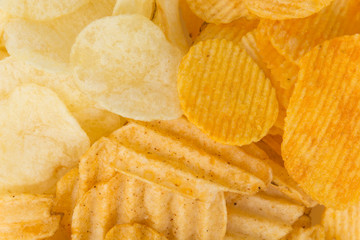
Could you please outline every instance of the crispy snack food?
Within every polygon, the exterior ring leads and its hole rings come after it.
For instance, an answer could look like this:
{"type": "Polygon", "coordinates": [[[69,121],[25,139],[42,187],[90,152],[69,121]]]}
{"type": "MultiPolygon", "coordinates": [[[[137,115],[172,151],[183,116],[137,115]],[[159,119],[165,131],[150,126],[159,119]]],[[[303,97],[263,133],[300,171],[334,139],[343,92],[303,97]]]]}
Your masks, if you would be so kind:
{"type": "Polygon", "coordinates": [[[106,235],[105,240],[167,240],[167,238],[163,236],[162,236],[157,232],[150,228],[145,225],[137,224],[139,223],[136,223],[132,224],[122,224],[114,226],[106,235]]]}
{"type": "Polygon", "coordinates": [[[148,19],[139,15],[121,15],[102,19],[93,22],[81,32],[72,48],[71,57],[71,63],[77,78],[77,84],[82,91],[92,98],[102,107],[117,114],[134,119],[148,121],[158,119],[173,119],[182,116],[178,97],[176,93],[176,74],[181,55],[179,50],[168,42],[160,29],[148,19]]]}
{"type": "Polygon", "coordinates": [[[152,20],[156,14],[157,6],[156,0],[116,0],[116,5],[114,6],[113,15],[116,16],[122,14],[139,14],[144,16],[152,20]]]}
{"type": "Polygon", "coordinates": [[[2,137],[0,141],[1,148],[0,161],[1,161],[0,176],[0,192],[16,192],[39,193],[53,191],[57,180],[69,170],[77,164],[80,157],[89,147],[89,139],[79,125],[54,92],[46,88],[31,84],[18,87],[7,96],[0,101],[0,134],[2,137]]]}
{"type": "Polygon", "coordinates": [[[183,59],[180,66],[178,76],[178,89],[182,109],[189,120],[201,129],[213,139],[222,143],[236,145],[245,145],[258,140],[265,136],[273,125],[277,118],[278,112],[278,104],[274,90],[269,79],[266,78],[264,73],[241,46],[237,45],[230,41],[224,40],[208,40],[194,45],[183,59]]]}
{"type": "Polygon", "coordinates": [[[302,58],[298,80],[288,108],[285,124],[284,139],[282,146],[282,152],[286,168],[291,176],[314,199],[328,207],[338,208],[345,207],[360,200],[360,187],[358,183],[360,179],[358,132],[360,120],[357,114],[360,110],[359,99],[360,85],[358,80],[360,76],[357,66],[360,61],[360,35],[342,37],[327,41],[312,50],[302,58]]]}
{"type": "Polygon", "coordinates": [[[8,239],[31,240],[43,239],[52,236],[58,228],[61,215],[52,215],[51,210],[54,203],[53,197],[49,195],[35,195],[19,194],[15,195],[4,194],[0,196],[0,239],[8,239]]]}
{"type": "Polygon", "coordinates": [[[185,0],[179,0],[180,11],[181,13],[181,18],[184,22],[184,24],[188,32],[190,39],[194,42],[201,30],[201,28],[205,23],[205,22],[194,14],[189,7],[187,1],[185,0]]]}

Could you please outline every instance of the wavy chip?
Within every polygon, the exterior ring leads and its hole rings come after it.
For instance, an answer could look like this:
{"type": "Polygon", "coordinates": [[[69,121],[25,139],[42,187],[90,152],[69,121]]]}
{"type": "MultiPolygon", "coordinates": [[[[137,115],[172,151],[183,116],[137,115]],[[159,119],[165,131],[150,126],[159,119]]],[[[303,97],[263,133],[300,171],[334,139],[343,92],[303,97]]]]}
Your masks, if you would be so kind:
{"type": "Polygon", "coordinates": [[[139,14],[144,16],[150,19],[151,21],[154,16],[156,11],[156,0],[117,0],[116,4],[114,8],[113,13],[114,16],[122,14],[139,14]]]}
{"type": "Polygon", "coordinates": [[[181,15],[181,19],[182,19],[187,30],[190,38],[194,42],[201,30],[201,27],[205,24],[204,20],[201,19],[195,15],[189,7],[187,1],[185,0],[179,0],[179,4],[181,15]]]}
{"type": "Polygon", "coordinates": [[[263,72],[247,53],[246,51],[239,46],[227,40],[208,40],[194,45],[183,59],[180,66],[178,76],[178,89],[182,108],[189,121],[193,123],[201,129],[213,139],[222,143],[234,145],[245,145],[258,140],[265,136],[273,125],[277,118],[278,112],[278,104],[274,90],[269,79],[266,78],[263,72]]]}
{"type": "Polygon", "coordinates": [[[48,191],[52,191],[58,179],[68,170],[76,165],[80,156],[89,148],[89,139],[79,125],[54,92],[46,88],[31,84],[18,87],[5,98],[0,101],[0,113],[1,133],[2,139],[0,142],[1,159],[0,178],[0,192],[19,192],[40,193],[48,191]]]}
{"type": "Polygon", "coordinates": [[[326,240],[330,240],[334,239],[339,240],[356,240],[360,238],[360,230],[358,226],[360,225],[360,203],[356,203],[356,204],[347,208],[343,210],[335,210],[330,208],[326,208],[323,214],[321,223],[325,229],[326,240]]]}
{"type": "Polygon", "coordinates": [[[268,21],[266,24],[269,37],[274,47],[285,57],[290,61],[299,64],[301,57],[303,56],[314,47],[322,42],[339,36],[348,35],[359,33],[360,17],[360,2],[357,0],[334,0],[331,4],[320,12],[309,17],[297,19],[280,21],[268,21]]]}
{"type": "Polygon", "coordinates": [[[219,24],[220,23],[229,23],[233,21],[242,17],[250,17],[250,14],[248,10],[245,6],[244,1],[240,0],[186,0],[190,8],[195,14],[206,22],[219,24]]]}
{"type": "Polygon", "coordinates": [[[176,91],[176,74],[181,55],[179,51],[167,41],[161,30],[148,19],[139,15],[122,15],[110,17],[95,21],[89,25],[81,32],[72,48],[71,59],[72,66],[77,78],[77,83],[80,89],[104,108],[122,116],[134,119],[148,121],[158,119],[173,119],[182,116],[178,97],[176,91]]]}
{"type": "Polygon", "coordinates": [[[157,232],[151,228],[141,224],[133,223],[135,224],[122,224],[114,226],[106,235],[105,240],[167,240],[167,238],[163,236],[162,236],[157,232]]]}
{"type": "Polygon", "coordinates": [[[203,202],[183,197],[179,194],[171,192],[155,185],[141,181],[134,177],[121,174],[117,174],[107,182],[96,185],[83,196],[75,208],[73,216],[72,233],[72,239],[77,240],[81,239],[88,240],[99,240],[104,239],[105,235],[111,228],[117,224],[136,222],[147,225],[170,239],[223,239],[226,229],[226,207],[223,193],[216,194],[211,202],[203,202]]]}
{"type": "Polygon", "coordinates": [[[327,6],[334,0],[304,0],[300,1],[294,0],[283,0],[279,1],[269,0],[243,0],[244,3],[249,12],[257,16],[262,18],[276,20],[280,20],[298,18],[303,18],[311,15],[320,11],[327,6]]]}
{"type": "MultiPolygon", "coordinates": [[[[316,225],[308,228],[299,228],[295,230],[288,236],[283,239],[284,240],[325,240],[325,236],[324,227],[320,225],[316,225]]],[[[340,240],[340,238],[336,238],[337,240],[339,239],[340,240]]]]}
{"type": "Polygon", "coordinates": [[[31,195],[25,194],[11,195],[5,194],[0,196],[0,239],[15,239],[30,240],[43,239],[52,236],[58,228],[60,219],[60,215],[51,215],[51,209],[54,203],[53,197],[48,195],[31,195]]]}
{"type": "Polygon", "coordinates": [[[89,0],[64,0],[60,1],[52,0],[40,0],[36,1],[20,0],[2,0],[0,3],[0,9],[10,14],[11,15],[27,19],[38,20],[46,20],[51,19],[65,15],[72,12],[76,10],[85,4],[89,2],[89,0]]]}
{"type": "Polygon", "coordinates": [[[357,66],[360,61],[360,35],[354,35],[337,38],[323,43],[309,52],[301,61],[299,76],[287,112],[282,150],[285,166],[292,178],[314,199],[328,207],[341,208],[360,200],[360,187],[358,183],[360,179],[360,170],[358,149],[360,122],[360,117],[358,113],[360,109],[359,99],[360,85],[358,80],[360,76],[357,66]]]}

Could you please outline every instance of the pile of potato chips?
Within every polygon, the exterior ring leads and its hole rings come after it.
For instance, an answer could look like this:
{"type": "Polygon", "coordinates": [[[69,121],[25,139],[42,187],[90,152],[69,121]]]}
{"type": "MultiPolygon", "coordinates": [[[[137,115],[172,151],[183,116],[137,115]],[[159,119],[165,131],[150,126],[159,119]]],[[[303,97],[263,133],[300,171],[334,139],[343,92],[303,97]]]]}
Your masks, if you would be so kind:
{"type": "Polygon", "coordinates": [[[0,0],[0,240],[121,240],[360,240],[360,0],[61,0],[0,0]]]}

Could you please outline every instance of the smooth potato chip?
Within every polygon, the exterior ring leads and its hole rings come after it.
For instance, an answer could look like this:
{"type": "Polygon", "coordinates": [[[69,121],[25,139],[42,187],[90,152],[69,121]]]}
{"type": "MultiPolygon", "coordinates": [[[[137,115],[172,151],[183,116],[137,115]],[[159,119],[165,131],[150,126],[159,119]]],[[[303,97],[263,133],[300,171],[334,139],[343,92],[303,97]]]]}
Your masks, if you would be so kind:
{"type": "Polygon", "coordinates": [[[301,61],[299,76],[287,112],[282,148],[282,152],[286,168],[291,176],[311,197],[327,207],[341,208],[360,200],[360,187],[358,183],[360,179],[359,151],[359,143],[360,118],[357,114],[360,110],[359,100],[360,85],[358,80],[360,76],[357,66],[360,61],[360,35],[346,36],[327,41],[311,50],[301,61]]]}
{"type": "Polygon", "coordinates": [[[245,5],[243,0],[186,0],[190,8],[195,14],[206,22],[219,24],[220,23],[229,23],[241,17],[249,17],[250,15],[245,5]]]}
{"type": "Polygon", "coordinates": [[[6,0],[2,0],[0,3],[0,9],[5,12],[9,13],[11,15],[27,19],[40,20],[45,20],[55,18],[72,12],[76,10],[85,4],[89,2],[89,0],[64,0],[60,1],[52,0],[6,0]]]}
{"type": "Polygon", "coordinates": [[[100,240],[105,238],[105,234],[115,225],[120,224],[136,222],[144,224],[152,228],[170,239],[199,239],[203,240],[208,239],[223,239],[226,229],[226,207],[223,193],[216,194],[210,202],[203,202],[184,197],[180,194],[168,191],[156,185],[141,181],[134,177],[121,174],[117,174],[107,182],[100,183],[91,188],[80,200],[74,210],[72,228],[72,239],[77,240],[81,239],[88,240],[100,240]]]}
{"type": "Polygon", "coordinates": [[[184,22],[184,24],[188,32],[189,36],[192,40],[193,41],[195,41],[201,30],[201,28],[205,22],[194,14],[189,7],[186,0],[180,0],[179,3],[181,14],[181,18],[184,22]]]}
{"type": "Polygon", "coordinates": [[[167,41],[161,30],[148,19],[139,15],[122,15],[110,17],[95,21],[89,25],[81,32],[72,48],[71,62],[77,78],[77,83],[80,89],[105,109],[125,117],[146,121],[158,119],[174,119],[182,115],[176,89],[176,74],[181,55],[179,51],[167,41]]]}
{"type": "Polygon", "coordinates": [[[6,97],[0,101],[0,128],[2,139],[0,142],[1,159],[0,178],[0,192],[20,192],[39,193],[52,191],[57,180],[68,170],[76,165],[81,155],[86,151],[89,146],[89,139],[79,125],[56,95],[55,93],[46,88],[35,85],[25,85],[17,88],[6,97]]]}
{"type": "MultiPolygon", "coordinates": [[[[357,0],[334,0],[331,4],[320,12],[309,17],[304,18],[280,21],[266,21],[267,30],[270,40],[279,53],[280,53],[290,61],[299,64],[301,57],[314,47],[322,42],[339,36],[356,34],[360,32],[359,28],[360,20],[360,2],[357,0]]],[[[304,1],[296,1],[301,3],[304,1]]],[[[320,3],[322,1],[316,1],[320,3]]]]}
{"type": "Polygon", "coordinates": [[[114,8],[113,13],[114,16],[122,14],[139,14],[144,16],[152,20],[155,14],[156,10],[156,0],[117,0],[116,4],[114,8]]]}
{"type": "Polygon", "coordinates": [[[195,43],[211,39],[225,39],[231,41],[235,43],[240,43],[244,35],[256,28],[259,22],[258,20],[249,20],[245,18],[241,18],[237,20],[227,24],[207,24],[205,28],[201,31],[200,35],[196,38],[195,43]]]}
{"type": "Polygon", "coordinates": [[[360,238],[360,231],[359,227],[360,223],[360,203],[356,203],[356,204],[347,208],[343,210],[335,210],[330,208],[326,208],[323,214],[321,223],[325,229],[326,240],[330,240],[334,239],[339,240],[356,240],[360,238]]]}
{"type": "Polygon", "coordinates": [[[334,0],[304,0],[300,1],[294,0],[283,0],[279,1],[271,0],[244,0],[244,3],[247,9],[253,14],[262,18],[277,20],[297,18],[303,18],[311,15],[321,10],[330,4],[334,0]]]}
{"type": "Polygon", "coordinates": [[[114,226],[106,235],[105,240],[167,240],[167,238],[161,235],[157,232],[151,228],[141,224],[133,223],[135,224],[122,224],[114,226]]]}
{"type": "Polygon", "coordinates": [[[258,140],[265,136],[273,125],[277,118],[278,112],[278,103],[276,98],[275,91],[272,87],[270,80],[266,78],[264,73],[242,47],[226,40],[208,40],[194,45],[183,59],[180,66],[178,76],[178,89],[182,108],[189,121],[193,123],[201,129],[213,139],[222,143],[234,145],[245,145],[258,140]]]}

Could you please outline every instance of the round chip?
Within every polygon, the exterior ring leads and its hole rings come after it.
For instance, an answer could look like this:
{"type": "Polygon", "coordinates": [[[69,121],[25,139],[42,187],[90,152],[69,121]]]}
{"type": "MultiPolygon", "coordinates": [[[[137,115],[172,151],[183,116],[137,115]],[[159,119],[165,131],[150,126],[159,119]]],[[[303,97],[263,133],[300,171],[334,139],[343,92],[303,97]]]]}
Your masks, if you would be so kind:
{"type": "Polygon", "coordinates": [[[55,18],[72,12],[79,8],[83,5],[89,2],[89,0],[64,0],[58,1],[60,0],[0,0],[0,9],[10,14],[11,15],[23,18],[37,20],[45,20],[55,18]]]}
{"type": "Polygon", "coordinates": [[[55,185],[58,179],[67,171],[77,164],[81,155],[89,148],[89,139],[79,125],[54,92],[46,88],[35,85],[24,85],[17,88],[5,98],[0,101],[0,133],[1,137],[0,144],[0,192],[19,192],[40,193],[54,190],[55,185]]]}
{"type": "Polygon", "coordinates": [[[117,0],[116,4],[114,8],[113,13],[114,16],[122,14],[140,14],[150,19],[152,19],[153,18],[156,11],[156,1],[154,0],[117,0]]]}
{"type": "Polygon", "coordinates": [[[176,86],[176,75],[181,56],[180,51],[168,42],[160,29],[148,19],[139,15],[122,15],[118,16],[108,17],[93,22],[80,33],[71,51],[71,63],[77,78],[77,83],[80,89],[104,108],[112,112],[128,118],[146,121],[158,119],[174,119],[182,116],[176,86]]]}
{"type": "Polygon", "coordinates": [[[278,113],[278,103],[276,99],[275,91],[271,85],[270,80],[265,77],[264,73],[247,53],[245,49],[227,40],[207,40],[194,45],[183,59],[179,68],[178,81],[178,87],[182,109],[187,117],[192,122],[206,133],[213,139],[222,143],[236,145],[245,145],[258,140],[265,136],[276,120],[278,113]]]}
{"type": "Polygon", "coordinates": [[[340,208],[360,200],[360,144],[360,73],[359,69],[360,61],[360,35],[354,35],[337,38],[326,42],[316,47],[303,57],[300,63],[300,70],[297,82],[287,110],[287,116],[285,120],[284,140],[282,144],[282,152],[286,168],[289,173],[312,198],[328,207],[340,208]]]}
{"type": "Polygon", "coordinates": [[[120,224],[113,227],[106,235],[105,240],[166,240],[167,238],[161,235],[157,232],[151,228],[141,224],[135,223],[131,224],[120,224]]]}
{"type": "Polygon", "coordinates": [[[211,23],[229,23],[241,17],[249,17],[250,15],[245,5],[243,0],[187,0],[188,4],[190,8],[195,14],[206,22],[211,23]]]}
{"type": "Polygon", "coordinates": [[[319,11],[330,4],[333,0],[280,0],[244,0],[246,6],[249,11],[253,14],[259,17],[268,19],[277,20],[289,19],[298,18],[303,18],[311,15],[319,11]]]}

